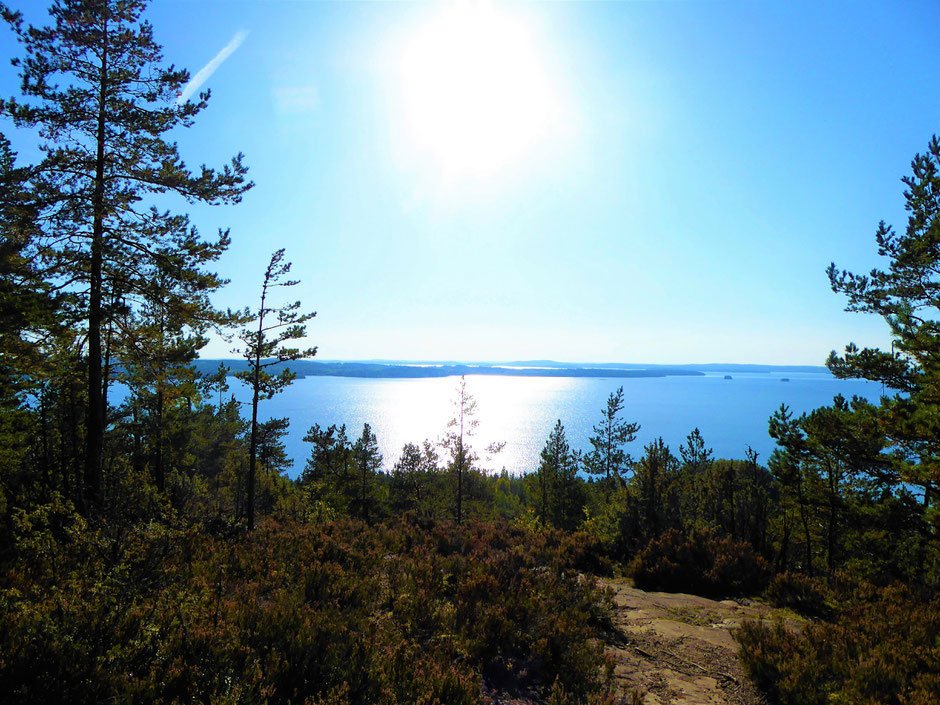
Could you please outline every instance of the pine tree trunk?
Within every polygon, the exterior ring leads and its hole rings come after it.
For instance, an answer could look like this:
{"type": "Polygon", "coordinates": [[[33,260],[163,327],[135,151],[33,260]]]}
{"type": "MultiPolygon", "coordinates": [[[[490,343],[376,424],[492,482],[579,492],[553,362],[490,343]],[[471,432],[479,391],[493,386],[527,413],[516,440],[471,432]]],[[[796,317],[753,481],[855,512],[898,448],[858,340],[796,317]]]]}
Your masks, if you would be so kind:
{"type": "Polygon", "coordinates": [[[156,382],[156,445],[154,463],[155,478],[157,489],[160,494],[165,494],[166,485],[163,452],[164,420],[164,408],[165,404],[164,391],[164,380],[166,373],[166,364],[163,358],[163,351],[165,347],[165,320],[161,311],[159,334],[159,343],[158,376],[156,382]]]}
{"type": "Polygon", "coordinates": [[[104,218],[104,181],[106,97],[108,58],[108,25],[104,18],[102,55],[99,76],[99,98],[96,140],[97,144],[93,198],[93,222],[90,252],[90,266],[88,328],[88,417],[86,422],[85,499],[87,511],[97,511],[102,508],[104,496],[102,465],[104,426],[104,412],[101,329],[103,316],[102,307],[102,285],[104,218]]]}
{"type": "Polygon", "coordinates": [[[827,460],[827,464],[829,491],[829,516],[827,536],[828,560],[828,571],[831,576],[835,570],[836,537],[837,531],[838,511],[834,473],[833,469],[831,466],[831,460],[827,460]]]}
{"type": "Polygon", "coordinates": [[[255,525],[255,479],[256,469],[257,435],[258,430],[257,417],[259,398],[260,372],[260,353],[256,356],[255,365],[255,375],[253,387],[252,410],[251,430],[250,437],[249,468],[247,486],[247,515],[249,531],[253,530],[255,525]]]}
{"type": "Polygon", "coordinates": [[[465,394],[464,387],[461,387],[460,412],[460,434],[458,442],[458,453],[457,464],[458,480],[457,503],[457,522],[459,525],[462,521],[462,482],[464,455],[463,446],[464,420],[464,416],[465,394]]]}
{"type": "Polygon", "coordinates": [[[262,290],[261,305],[259,311],[259,323],[256,344],[255,355],[253,363],[254,367],[251,432],[250,433],[249,464],[247,495],[247,514],[249,531],[253,530],[255,525],[255,490],[257,443],[258,429],[257,416],[259,400],[262,345],[264,337],[264,320],[266,296],[269,275],[266,275],[262,290]]]}
{"type": "Polygon", "coordinates": [[[154,462],[155,479],[158,492],[161,494],[165,494],[165,476],[163,454],[163,425],[164,403],[164,394],[162,386],[162,382],[158,382],[158,386],[156,398],[156,444],[154,462]]]}
{"type": "Polygon", "coordinates": [[[802,487],[802,481],[798,481],[797,487],[801,521],[804,530],[805,544],[805,553],[806,569],[810,577],[814,577],[810,532],[808,524],[808,519],[806,515],[806,504],[802,487]]]}

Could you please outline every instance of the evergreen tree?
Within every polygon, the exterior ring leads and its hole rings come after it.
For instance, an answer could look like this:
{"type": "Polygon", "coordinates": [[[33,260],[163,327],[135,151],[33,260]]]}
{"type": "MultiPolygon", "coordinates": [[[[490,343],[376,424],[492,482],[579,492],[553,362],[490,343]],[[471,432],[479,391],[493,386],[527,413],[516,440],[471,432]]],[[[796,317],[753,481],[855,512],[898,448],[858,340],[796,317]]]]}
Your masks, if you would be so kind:
{"type": "Polygon", "coordinates": [[[685,444],[680,444],[680,455],[684,464],[692,474],[702,474],[713,460],[713,453],[711,448],[706,448],[704,440],[697,426],[687,437],[685,444]]]}
{"type": "Polygon", "coordinates": [[[745,461],[741,471],[740,494],[735,504],[739,518],[737,522],[741,538],[748,541],[760,554],[768,554],[767,536],[771,507],[771,492],[772,480],[767,470],[758,464],[758,453],[749,446],[746,451],[745,461]]]}
{"type": "Polygon", "coordinates": [[[456,476],[456,492],[455,513],[456,521],[461,524],[463,517],[463,503],[465,491],[464,485],[467,473],[471,470],[477,457],[469,445],[468,439],[474,435],[479,422],[474,416],[476,409],[476,402],[467,390],[465,377],[462,375],[457,390],[457,397],[454,403],[455,409],[455,416],[449,421],[443,442],[443,446],[448,450],[451,456],[451,465],[456,476]]]}
{"type": "MultiPolygon", "coordinates": [[[[20,14],[3,6],[2,13],[23,46],[26,58],[13,61],[20,68],[22,93],[32,101],[7,100],[0,103],[0,111],[12,117],[18,126],[36,128],[45,157],[36,171],[36,183],[43,206],[44,240],[41,248],[51,264],[46,275],[71,284],[80,299],[87,335],[87,395],[84,490],[88,505],[101,507],[104,493],[102,460],[107,400],[105,347],[112,307],[139,285],[138,265],[177,255],[176,228],[165,226],[172,216],[146,204],[148,197],[175,193],[188,200],[210,203],[235,202],[248,187],[240,155],[219,172],[205,167],[193,174],[181,160],[175,144],[164,137],[170,130],[191,125],[196,114],[206,106],[207,92],[196,102],[177,100],[190,75],[185,71],[163,66],[160,46],[155,42],[151,25],[142,18],[145,0],[55,0],[50,7],[51,25],[44,27],[25,26],[20,14]]],[[[194,239],[187,255],[197,258],[206,243],[194,239]]],[[[184,277],[193,270],[191,261],[180,261],[176,270],[184,277]]],[[[224,247],[224,236],[208,247],[224,247]]]]}
{"type": "Polygon", "coordinates": [[[311,452],[301,476],[301,484],[310,494],[313,502],[323,504],[340,513],[346,513],[354,500],[356,485],[356,478],[353,473],[352,445],[347,436],[345,424],[339,427],[332,425],[323,430],[318,424],[314,424],[303,438],[304,442],[312,444],[311,452]]]}
{"type": "Polygon", "coordinates": [[[8,516],[10,507],[6,499],[36,495],[27,489],[41,484],[45,497],[57,491],[73,499],[75,465],[80,455],[80,436],[78,427],[80,398],[75,396],[74,380],[82,371],[75,351],[75,335],[70,324],[70,298],[56,292],[43,275],[42,264],[37,256],[37,216],[36,199],[30,188],[29,170],[15,167],[15,154],[6,138],[0,134],[0,506],[8,516]]]}
{"type": "Polygon", "coordinates": [[[165,415],[169,406],[181,403],[190,405],[198,395],[197,374],[192,364],[207,341],[205,334],[209,328],[231,322],[236,317],[216,311],[209,302],[209,294],[223,284],[214,274],[202,271],[202,265],[219,257],[228,243],[227,236],[213,244],[200,244],[196,232],[187,227],[187,218],[178,217],[167,223],[179,229],[172,242],[173,248],[162,246],[155,261],[140,263],[136,276],[141,280],[130,289],[135,292],[122,297],[124,305],[111,311],[111,327],[120,331],[120,344],[116,347],[124,372],[121,378],[131,389],[145,415],[152,455],[152,472],[158,491],[165,491],[165,415]]]}
{"type": "Polygon", "coordinates": [[[288,433],[289,417],[273,418],[259,424],[258,431],[258,462],[261,468],[269,473],[280,475],[293,465],[293,462],[287,454],[285,445],[283,440],[288,433]]]}
{"type": "Polygon", "coordinates": [[[362,434],[353,447],[353,455],[356,465],[358,478],[356,495],[353,509],[363,521],[370,523],[375,518],[378,503],[375,482],[382,465],[382,456],[378,449],[377,439],[370,426],[367,422],[363,428],[362,434]]]}
{"type": "Polygon", "coordinates": [[[570,449],[562,423],[558,419],[540,454],[540,464],[536,475],[538,487],[538,508],[537,515],[543,526],[550,526],[572,530],[579,520],[583,504],[576,475],[577,471],[577,459],[570,449]]]}
{"type": "Polygon", "coordinates": [[[316,355],[316,348],[304,349],[285,347],[284,343],[303,338],[306,334],[305,323],[317,314],[299,312],[300,301],[274,308],[270,299],[276,288],[295,286],[299,281],[283,279],[290,271],[291,263],[283,261],[284,248],[273,253],[265,272],[261,291],[260,306],[255,314],[244,313],[248,322],[239,335],[245,346],[239,351],[248,362],[248,369],[236,373],[236,377],[246,383],[252,390],[250,435],[249,442],[249,464],[247,482],[247,517],[249,531],[255,527],[255,508],[256,465],[259,437],[258,406],[260,401],[270,399],[292,382],[296,375],[284,363],[316,355]],[[270,374],[266,369],[278,364],[282,370],[277,374],[270,374]]]}
{"type": "Polygon", "coordinates": [[[567,531],[575,531],[584,518],[585,498],[585,483],[577,474],[582,465],[582,456],[581,451],[577,450],[569,453],[567,460],[561,467],[557,477],[557,491],[555,512],[557,527],[567,531]]]}
{"type": "Polygon", "coordinates": [[[570,451],[565,435],[564,428],[559,419],[540,453],[540,464],[536,474],[538,485],[538,507],[537,514],[542,525],[547,527],[554,524],[552,513],[552,509],[557,491],[558,478],[561,468],[568,464],[570,451]]]}
{"type": "Polygon", "coordinates": [[[223,404],[223,394],[230,389],[227,379],[230,373],[230,368],[226,366],[223,362],[220,362],[218,367],[215,372],[203,376],[199,381],[200,389],[205,396],[218,393],[218,402],[217,409],[221,411],[223,404]]]}
{"type": "Polygon", "coordinates": [[[632,500],[636,502],[639,520],[638,533],[646,541],[657,537],[667,528],[666,523],[669,519],[666,513],[665,496],[676,472],[678,463],[661,437],[645,446],[643,457],[637,462],[634,476],[631,481],[632,500]]]}
{"type": "Polygon", "coordinates": [[[397,512],[416,511],[421,504],[423,492],[423,460],[421,449],[413,443],[406,443],[402,449],[400,457],[392,468],[391,504],[392,510],[397,512]]]}
{"type": "Polygon", "coordinates": [[[610,394],[605,409],[603,409],[601,422],[593,427],[594,435],[589,438],[592,449],[585,457],[585,464],[589,473],[600,476],[609,484],[613,479],[623,484],[630,465],[630,456],[624,449],[625,445],[633,441],[640,428],[639,423],[627,423],[620,418],[620,414],[624,407],[624,393],[622,385],[617,391],[610,394]]]}
{"type": "Polygon", "coordinates": [[[421,447],[412,443],[407,443],[403,446],[401,456],[393,467],[391,480],[392,510],[400,512],[414,511],[420,516],[433,516],[436,509],[439,471],[438,464],[438,455],[433,444],[426,440],[421,447]]]}
{"type": "Polygon", "coordinates": [[[892,462],[902,481],[920,489],[925,510],[936,504],[940,477],[940,300],[940,140],[933,136],[924,154],[916,154],[912,162],[912,175],[903,177],[905,206],[910,215],[905,232],[899,233],[883,221],[878,226],[875,237],[879,254],[890,261],[887,269],[874,269],[867,275],[857,275],[831,265],[827,271],[833,290],[848,297],[847,310],[876,314],[884,318],[892,333],[892,351],[858,347],[850,343],[842,356],[831,352],[827,365],[836,376],[842,378],[861,378],[880,382],[893,393],[882,400],[879,416],[881,425],[889,443],[892,462]]]}
{"type": "Polygon", "coordinates": [[[66,323],[62,316],[66,302],[62,296],[54,294],[50,283],[43,278],[37,250],[37,207],[28,182],[28,170],[15,167],[15,154],[5,136],[0,135],[0,408],[19,405],[24,392],[32,388],[38,380],[47,377],[42,371],[51,371],[44,362],[60,348],[68,345],[66,323]]]}
{"type": "MultiPolygon", "coordinates": [[[[782,405],[771,418],[769,431],[772,438],[776,440],[779,447],[771,456],[769,467],[780,486],[782,495],[781,502],[786,527],[790,526],[789,513],[796,512],[802,534],[803,546],[802,569],[810,575],[814,575],[813,547],[814,541],[811,525],[811,505],[810,490],[813,479],[807,475],[814,468],[806,462],[807,454],[805,435],[802,430],[800,419],[794,417],[786,405],[782,405]]],[[[785,544],[788,543],[789,529],[785,528],[785,544]]]]}

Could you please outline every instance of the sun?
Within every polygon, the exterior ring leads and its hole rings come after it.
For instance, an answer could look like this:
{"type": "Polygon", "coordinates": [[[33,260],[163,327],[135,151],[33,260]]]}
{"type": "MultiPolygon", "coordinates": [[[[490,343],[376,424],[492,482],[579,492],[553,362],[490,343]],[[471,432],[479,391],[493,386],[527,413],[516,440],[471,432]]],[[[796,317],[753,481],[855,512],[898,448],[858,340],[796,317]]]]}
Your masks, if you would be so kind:
{"type": "Polygon", "coordinates": [[[398,66],[398,77],[405,127],[414,149],[423,157],[431,160],[445,181],[459,180],[465,177],[484,178],[515,163],[549,139],[560,128],[561,110],[550,70],[529,26],[522,20],[488,4],[465,2],[443,7],[436,16],[422,26],[404,44],[398,66]]]}

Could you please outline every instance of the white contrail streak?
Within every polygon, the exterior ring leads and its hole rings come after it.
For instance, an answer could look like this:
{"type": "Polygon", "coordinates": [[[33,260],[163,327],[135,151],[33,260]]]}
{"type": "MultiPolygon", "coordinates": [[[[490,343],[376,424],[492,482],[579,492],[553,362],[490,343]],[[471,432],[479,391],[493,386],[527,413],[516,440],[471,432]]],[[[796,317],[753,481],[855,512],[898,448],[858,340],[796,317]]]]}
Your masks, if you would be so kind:
{"type": "Polygon", "coordinates": [[[185,102],[198,91],[201,86],[205,83],[224,61],[241,45],[249,33],[244,30],[239,30],[233,37],[227,45],[209,62],[193,76],[185,86],[177,99],[177,103],[181,104],[185,102]]]}

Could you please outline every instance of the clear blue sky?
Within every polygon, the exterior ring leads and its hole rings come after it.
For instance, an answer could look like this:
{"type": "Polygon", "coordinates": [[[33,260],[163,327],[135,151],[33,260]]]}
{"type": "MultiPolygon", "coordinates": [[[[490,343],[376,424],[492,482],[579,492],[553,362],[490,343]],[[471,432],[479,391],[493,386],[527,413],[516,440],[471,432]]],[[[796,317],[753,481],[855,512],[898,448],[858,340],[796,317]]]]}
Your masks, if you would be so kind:
{"type": "MultiPolygon", "coordinates": [[[[847,343],[885,345],[883,322],[843,311],[844,302],[830,291],[824,271],[830,261],[857,271],[877,264],[873,234],[880,218],[904,227],[901,175],[939,127],[940,2],[688,2],[447,4],[190,1],[159,0],[148,13],[168,60],[195,73],[216,58],[209,108],[178,139],[187,162],[217,164],[242,150],[257,185],[239,206],[191,211],[202,232],[230,226],[233,243],[219,270],[233,281],[215,300],[221,306],[255,305],[263,267],[272,250],[284,246],[302,284],[293,291],[318,316],[308,328],[324,359],[552,359],[572,361],[822,363],[829,350],[847,343]]],[[[228,357],[230,346],[218,341],[203,351],[206,357],[228,357]]],[[[4,94],[16,92],[14,68],[0,74],[4,94]]],[[[5,31],[1,47],[11,57],[17,49],[5,31]]],[[[41,21],[39,2],[28,4],[28,18],[41,21]]]]}

